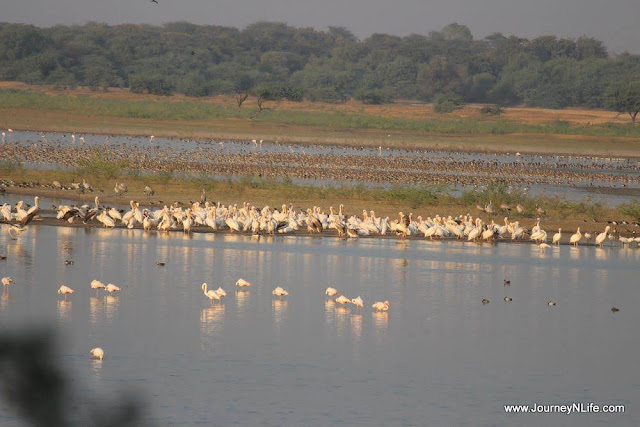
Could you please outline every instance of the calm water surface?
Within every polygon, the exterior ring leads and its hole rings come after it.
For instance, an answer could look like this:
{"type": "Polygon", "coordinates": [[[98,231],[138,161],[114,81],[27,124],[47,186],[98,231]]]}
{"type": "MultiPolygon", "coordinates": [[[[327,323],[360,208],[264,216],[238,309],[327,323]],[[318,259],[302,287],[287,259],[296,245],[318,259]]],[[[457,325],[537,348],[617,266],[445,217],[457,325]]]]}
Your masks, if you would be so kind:
{"type": "MultiPolygon", "coordinates": [[[[258,240],[242,236],[203,234],[193,236],[146,234],[139,230],[100,230],[33,226],[13,242],[2,225],[0,232],[0,253],[9,257],[0,263],[0,275],[16,279],[0,299],[0,328],[13,330],[41,322],[57,325],[63,343],[56,361],[65,368],[83,394],[108,398],[133,387],[148,403],[148,420],[157,425],[354,425],[363,426],[552,425],[575,426],[640,424],[640,378],[637,367],[640,288],[638,280],[640,249],[559,247],[541,255],[536,247],[524,244],[477,245],[454,242],[429,242],[368,239],[353,242],[329,238],[280,237],[258,240]],[[625,414],[579,414],[505,415],[503,404],[535,404],[590,403],[627,405],[625,414]],[[367,307],[360,314],[325,300],[324,289],[331,284],[350,297],[361,295],[367,307]],[[223,304],[212,307],[199,289],[203,281],[229,292],[223,304]],[[122,286],[122,292],[112,296],[90,290],[89,283],[93,277],[122,286]],[[372,314],[370,303],[387,299],[391,302],[388,314],[372,314]],[[88,360],[88,351],[98,345],[107,352],[103,363],[88,360]],[[241,276],[255,284],[249,291],[235,293],[234,282],[241,276]],[[55,293],[62,282],[77,290],[66,302],[55,293]],[[273,298],[270,291],[279,284],[292,292],[283,302],[273,298]],[[64,259],[75,259],[74,266],[64,266],[64,259]],[[502,286],[504,277],[511,278],[511,287],[502,286]],[[614,305],[622,310],[614,315],[609,309],[614,305]],[[156,261],[166,261],[165,268],[156,267],[156,261]],[[549,299],[558,302],[556,307],[546,306],[549,299]]],[[[23,426],[3,401],[0,405],[0,426],[23,426]]]]}

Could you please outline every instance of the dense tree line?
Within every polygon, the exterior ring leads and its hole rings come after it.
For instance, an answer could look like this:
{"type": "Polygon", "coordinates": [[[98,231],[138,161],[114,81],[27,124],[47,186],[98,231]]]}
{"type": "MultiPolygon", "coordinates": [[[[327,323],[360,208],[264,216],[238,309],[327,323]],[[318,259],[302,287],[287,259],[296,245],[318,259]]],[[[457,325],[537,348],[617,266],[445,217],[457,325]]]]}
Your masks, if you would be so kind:
{"type": "Polygon", "coordinates": [[[239,107],[249,94],[262,94],[266,99],[285,98],[342,102],[353,97],[368,103],[382,103],[397,99],[433,100],[438,95],[456,96],[466,102],[481,102],[507,105],[521,103],[533,106],[552,107],[580,106],[595,107],[611,106],[612,87],[624,82],[635,82],[640,74],[640,56],[627,54],[611,56],[601,41],[585,37],[572,39],[543,36],[532,40],[495,33],[483,39],[474,39],[466,25],[453,24],[427,35],[414,34],[404,37],[376,33],[361,41],[345,28],[331,27],[326,31],[292,27],[282,23],[258,22],[241,30],[229,27],[194,25],[183,21],[158,26],[126,24],[114,26],[98,23],[89,23],[83,26],[58,26],[43,28],[20,24],[0,23],[0,79],[69,87],[82,84],[93,88],[128,87],[132,92],[170,95],[176,91],[191,96],[204,96],[216,94],[235,94],[239,107]]]}

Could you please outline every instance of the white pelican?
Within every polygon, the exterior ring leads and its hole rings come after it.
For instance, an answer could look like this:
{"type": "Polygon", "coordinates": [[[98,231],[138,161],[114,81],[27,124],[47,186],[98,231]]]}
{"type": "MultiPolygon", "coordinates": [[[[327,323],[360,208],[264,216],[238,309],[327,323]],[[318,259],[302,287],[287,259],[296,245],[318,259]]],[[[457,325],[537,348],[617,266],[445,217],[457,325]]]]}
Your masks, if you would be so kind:
{"type": "Polygon", "coordinates": [[[343,295],[339,295],[335,300],[336,303],[343,304],[343,305],[351,302],[351,299],[350,299],[343,295]]]}
{"type": "Polygon", "coordinates": [[[358,311],[360,309],[358,308],[364,307],[364,303],[361,297],[359,295],[358,297],[351,300],[352,304],[354,304],[357,308],[358,311]]]}
{"type": "Polygon", "coordinates": [[[579,226],[575,234],[573,234],[570,238],[570,243],[577,247],[579,242],[582,238],[582,235],[580,231],[580,227],[579,226]]]}
{"type": "Polygon", "coordinates": [[[90,358],[93,359],[99,359],[101,362],[103,359],[104,355],[104,351],[102,348],[98,347],[90,350],[90,358]]]}
{"type": "Polygon", "coordinates": [[[13,279],[10,277],[5,277],[1,279],[3,285],[7,286],[13,283],[15,283],[13,279]]]}
{"type": "Polygon", "coordinates": [[[338,292],[338,290],[332,287],[328,287],[325,292],[325,296],[326,295],[330,297],[331,297],[335,296],[338,292]]]}
{"type": "Polygon", "coordinates": [[[203,283],[201,287],[202,291],[203,291],[204,295],[210,299],[212,306],[215,300],[220,300],[220,297],[215,290],[207,290],[207,283],[203,283]]]}
{"type": "Polygon", "coordinates": [[[557,233],[553,235],[552,244],[560,244],[560,242],[562,235],[561,228],[559,228],[557,233]]]}
{"type": "Polygon", "coordinates": [[[481,221],[478,217],[476,220],[475,228],[472,229],[469,233],[468,237],[468,241],[474,241],[481,235],[482,231],[482,225],[481,221]]]}
{"type": "Polygon", "coordinates": [[[595,241],[596,244],[601,247],[603,246],[603,243],[607,237],[610,230],[610,226],[607,226],[604,232],[597,235],[595,241]]]}
{"type": "Polygon", "coordinates": [[[236,285],[238,287],[247,287],[252,286],[252,284],[241,278],[237,280],[236,285]]]}
{"type": "Polygon", "coordinates": [[[59,294],[63,294],[66,301],[66,295],[75,293],[75,291],[69,287],[65,285],[61,285],[57,292],[59,294]]]}
{"type": "Polygon", "coordinates": [[[389,301],[387,300],[383,302],[375,302],[372,306],[372,308],[376,309],[376,311],[387,311],[389,307],[389,301]]]}
{"type": "Polygon", "coordinates": [[[109,283],[105,288],[105,290],[111,293],[118,291],[121,291],[121,288],[111,283],[109,283]]]}
{"type": "Polygon", "coordinates": [[[290,293],[282,288],[283,287],[277,286],[272,292],[273,295],[278,296],[281,298],[283,297],[281,296],[288,296],[289,294],[290,293]]]}

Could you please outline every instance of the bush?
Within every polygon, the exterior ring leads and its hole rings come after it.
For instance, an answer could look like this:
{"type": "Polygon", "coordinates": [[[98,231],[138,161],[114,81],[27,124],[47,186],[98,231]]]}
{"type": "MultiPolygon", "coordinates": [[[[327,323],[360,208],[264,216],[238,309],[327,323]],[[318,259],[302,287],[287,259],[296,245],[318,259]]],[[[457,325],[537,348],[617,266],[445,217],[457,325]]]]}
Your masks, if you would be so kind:
{"type": "Polygon", "coordinates": [[[137,75],[131,78],[130,83],[130,91],[134,93],[144,93],[145,91],[150,94],[166,96],[172,95],[175,89],[175,85],[168,79],[158,74],[159,75],[137,75]]]}
{"type": "Polygon", "coordinates": [[[504,111],[504,110],[501,106],[497,105],[484,105],[480,111],[481,114],[487,116],[500,116],[504,111]]]}
{"type": "Polygon", "coordinates": [[[632,202],[620,204],[617,208],[618,212],[623,215],[626,215],[640,221],[640,203],[637,201],[632,201],[632,202]]]}
{"type": "Polygon", "coordinates": [[[438,114],[450,113],[465,106],[465,101],[458,95],[454,93],[447,93],[445,94],[440,94],[436,95],[433,102],[434,109],[438,114]]]}
{"type": "Polygon", "coordinates": [[[392,98],[389,94],[384,91],[380,89],[361,89],[356,91],[355,96],[356,99],[359,100],[365,104],[376,105],[392,102],[392,98]]]}

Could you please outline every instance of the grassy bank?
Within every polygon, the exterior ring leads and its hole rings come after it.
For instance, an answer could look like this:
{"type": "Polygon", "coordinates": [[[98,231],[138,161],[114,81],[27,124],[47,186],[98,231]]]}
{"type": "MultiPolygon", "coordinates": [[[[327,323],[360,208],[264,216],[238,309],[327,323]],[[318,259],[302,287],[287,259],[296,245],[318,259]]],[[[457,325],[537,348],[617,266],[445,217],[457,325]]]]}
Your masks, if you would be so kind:
{"type": "MultiPolygon", "coordinates": [[[[326,112],[318,111],[301,111],[291,108],[296,104],[289,104],[285,107],[265,111],[252,121],[258,124],[266,124],[362,130],[408,131],[429,134],[479,134],[500,135],[529,133],[535,134],[600,136],[640,138],[640,127],[631,124],[609,123],[594,125],[582,125],[563,120],[553,120],[546,123],[534,124],[499,118],[460,117],[445,115],[437,119],[429,118],[424,119],[351,113],[339,110],[326,112]]],[[[111,99],[84,95],[74,96],[63,94],[55,95],[43,93],[36,93],[13,89],[1,89],[0,94],[0,105],[5,109],[28,109],[38,111],[61,111],[74,114],[90,112],[93,116],[180,121],[195,121],[225,119],[241,119],[248,120],[254,114],[254,110],[250,108],[239,109],[231,106],[193,100],[177,100],[111,99]]]]}

